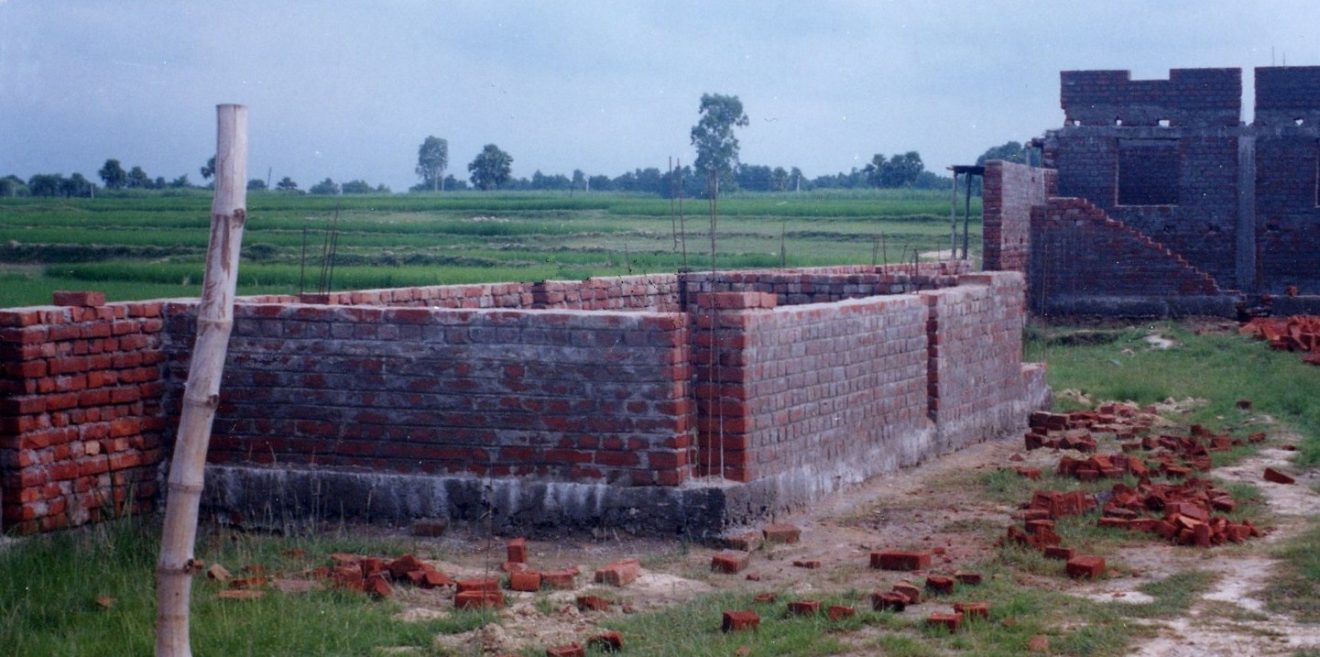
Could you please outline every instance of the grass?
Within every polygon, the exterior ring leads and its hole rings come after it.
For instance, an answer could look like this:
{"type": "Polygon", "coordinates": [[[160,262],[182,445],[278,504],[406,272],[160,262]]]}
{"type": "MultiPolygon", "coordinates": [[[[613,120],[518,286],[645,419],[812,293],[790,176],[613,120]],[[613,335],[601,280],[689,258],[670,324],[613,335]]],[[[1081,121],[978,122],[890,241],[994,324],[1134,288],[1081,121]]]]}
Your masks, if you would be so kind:
{"type": "MultiPolygon", "coordinates": [[[[159,532],[153,521],[127,519],[81,530],[26,539],[0,548],[0,630],[5,654],[16,657],[56,655],[83,657],[151,654],[154,632],[154,568],[159,546],[159,532]],[[108,596],[114,603],[106,610],[96,603],[98,596],[108,596]]],[[[195,579],[191,623],[194,649],[198,655],[367,655],[380,646],[414,646],[428,649],[435,634],[469,631],[494,618],[477,612],[458,612],[436,621],[400,622],[391,617],[401,609],[397,602],[371,602],[359,594],[327,590],[301,594],[286,594],[270,591],[258,601],[226,601],[214,597],[221,585],[199,576],[195,579]]],[[[397,541],[366,540],[342,534],[288,538],[248,535],[216,530],[201,539],[197,555],[209,563],[221,563],[236,572],[245,564],[260,563],[270,569],[290,572],[325,563],[330,552],[343,551],[391,555],[416,547],[397,541]],[[305,550],[306,557],[288,557],[292,549],[305,550]]]]}
{"type": "MultiPolygon", "coordinates": [[[[704,204],[686,205],[685,239],[677,240],[667,198],[620,194],[470,193],[325,197],[251,194],[239,284],[240,294],[297,292],[304,263],[314,282],[321,268],[326,228],[334,221],[339,237],[333,289],[556,278],[665,272],[712,266],[704,204]]],[[[111,301],[196,294],[208,233],[210,198],[205,193],[129,194],[94,199],[0,199],[0,264],[0,307],[46,303],[56,289],[103,289],[111,301]]],[[[914,252],[928,253],[948,244],[947,196],[929,191],[864,190],[784,194],[740,194],[721,200],[715,264],[719,269],[908,261],[914,252]]],[[[979,243],[979,223],[972,225],[972,244],[979,243]]]]}
{"type": "Polygon", "coordinates": [[[1308,530],[1291,540],[1277,552],[1276,556],[1282,560],[1282,564],[1265,588],[1265,596],[1269,610],[1292,614],[1302,623],[1320,623],[1320,550],[1315,549],[1320,545],[1320,522],[1313,519],[1308,530]]]}
{"type": "Polygon", "coordinates": [[[1060,346],[1052,339],[1073,329],[1036,325],[1030,328],[1025,360],[1046,360],[1049,364],[1048,381],[1056,389],[1073,388],[1082,390],[1093,399],[1129,400],[1144,404],[1190,397],[1205,399],[1208,403],[1192,412],[1186,421],[1223,426],[1238,425],[1242,413],[1235,408],[1237,400],[1252,400],[1254,411],[1271,415],[1303,435],[1294,463],[1307,468],[1320,463],[1320,370],[1304,363],[1295,354],[1270,350],[1264,343],[1235,334],[1196,334],[1185,325],[1160,321],[1113,330],[1117,339],[1105,344],[1060,346]],[[1152,350],[1141,340],[1153,332],[1175,339],[1179,345],[1169,350],[1152,350]]]}

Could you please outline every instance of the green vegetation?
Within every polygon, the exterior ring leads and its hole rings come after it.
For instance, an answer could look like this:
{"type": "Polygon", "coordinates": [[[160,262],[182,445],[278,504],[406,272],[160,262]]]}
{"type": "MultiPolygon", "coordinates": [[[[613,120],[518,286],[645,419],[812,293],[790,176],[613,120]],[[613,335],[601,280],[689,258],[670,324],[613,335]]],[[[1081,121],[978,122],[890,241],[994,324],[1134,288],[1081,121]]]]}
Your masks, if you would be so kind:
{"type": "Polygon", "coordinates": [[[1300,623],[1320,623],[1320,550],[1315,549],[1320,543],[1320,522],[1313,521],[1308,530],[1293,539],[1278,552],[1277,556],[1283,560],[1283,564],[1275,573],[1273,578],[1265,588],[1265,594],[1271,611],[1293,614],[1300,623]]]}
{"type": "MultiPolygon", "coordinates": [[[[4,637],[5,653],[17,657],[57,655],[84,657],[151,654],[154,632],[154,566],[160,544],[156,522],[127,519],[91,528],[28,539],[0,548],[0,637],[4,637]],[[108,608],[96,602],[103,596],[108,608]]],[[[465,632],[491,621],[492,616],[473,612],[460,612],[425,622],[401,622],[392,618],[402,607],[396,602],[368,602],[362,595],[326,590],[291,595],[270,590],[260,601],[218,600],[219,584],[199,576],[194,581],[192,636],[197,655],[367,655],[377,646],[415,646],[428,649],[435,634],[465,632]]],[[[285,538],[216,530],[202,535],[198,558],[224,565],[235,572],[253,562],[291,577],[312,566],[328,563],[328,554],[337,551],[395,555],[417,547],[397,541],[364,540],[333,533],[328,536],[285,538]]]]}
{"type": "MultiPolygon", "coordinates": [[[[591,193],[458,192],[445,194],[306,196],[263,192],[250,194],[239,293],[291,293],[317,287],[328,227],[336,225],[339,237],[332,287],[342,289],[518,280],[577,279],[589,276],[668,272],[710,266],[707,204],[689,198],[684,207],[686,240],[675,240],[669,200],[655,196],[591,193]]],[[[111,300],[197,295],[208,234],[210,195],[203,190],[182,190],[160,193],[122,192],[111,198],[0,198],[0,264],[0,307],[46,303],[53,289],[103,289],[111,300]]],[[[946,245],[948,201],[940,192],[909,190],[836,190],[795,193],[733,195],[720,200],[717,265],[722,268],[794,266],[907,261],[914,251],[930,252],[946,245]]]]}
{"type": "Polygon", "coordinates": [[[1275,417],[1302,435],[1295,463],[1306,468],[1320,463],[1320,382],[1315,366],[1303,364],[1296,354],[1272,351],[1262,342],[1238,335],[1235,331],[1197,332],[1185,324],[1159,322],[1114,329],[1108,343],[1061,346],[1061,337],[1075,331],[1065,327],[1033,326],[1030,330],[1025,359],[1049,362],[1048,382],[1057,390],[1068,388],[1079,389],[1094,399],[1129,400],[1144,404],[1172,399],[1199,398],[1209,402],[1191,413],[1188,421],[1245,430],[1237,419],[1243,414],[1235,407],[1237,400],[1252,400],[1254,411],[1275,417]],[[1143,339],[1154,332],[1176,341],[1176,346],[1167,350],[1152,349],[1143,339]]]}

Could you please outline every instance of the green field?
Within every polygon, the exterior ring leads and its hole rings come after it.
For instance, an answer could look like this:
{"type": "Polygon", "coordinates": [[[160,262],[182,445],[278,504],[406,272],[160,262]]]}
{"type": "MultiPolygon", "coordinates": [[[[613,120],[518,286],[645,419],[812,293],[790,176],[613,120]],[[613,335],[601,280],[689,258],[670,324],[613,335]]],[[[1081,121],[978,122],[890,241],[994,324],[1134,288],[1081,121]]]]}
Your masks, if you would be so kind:
{"type": "MultiPolygon", "coordinates": [[[[328,227],[337,224],[338,242],[332,285],[337,290],[417,285],[517,280],[578,279],[590,276],[676,271],[685,265],[698,270],[711,267],[710,214],[705,200],[684,200],[685,239],[677,239],[669,200],[652,196],[612,194],[462,193],[325,197],[259,193],[250,195],[239,293],[290,293],[318,288],[328,227]]],[[[210,194],[201,191],[90,199],[0,198],[0,307],[48,303],[52,290],[101,289],[113,300],[197,295],[209,224],[210,194]]],[[[735,195],[719,199],[715,264],[720,268],[802,266],[910,260],[914,251],[926,254],[947,246],[949,201],[945,193],[913,190],[836,190],[805,193],[735,195]]],[[[979,201],[973,203],[970,241],[975,259],[980,243],[979,201]]]]}

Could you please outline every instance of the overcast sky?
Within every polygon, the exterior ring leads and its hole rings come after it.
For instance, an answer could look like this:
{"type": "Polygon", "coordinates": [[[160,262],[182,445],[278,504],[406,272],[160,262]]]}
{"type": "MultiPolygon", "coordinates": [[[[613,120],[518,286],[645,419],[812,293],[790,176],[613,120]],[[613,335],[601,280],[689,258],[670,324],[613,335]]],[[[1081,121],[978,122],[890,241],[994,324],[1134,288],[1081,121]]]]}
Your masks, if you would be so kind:
{"type": "Polygon", "coordinates": [[[694,159],[687,136],[705,91],[739,95],[752,123],[739,131],[743,162],[801,167],[809,177],[862,166],[874,154],[918,150],[931,171],[972,160],[989,146],[1034,136],[1061,124],[1058,71],[1065,69],[1129,68],[1137,78],[1166,77],[1168,67],[1243,66],[1249,95],[1252,67],[1279,63],[1320,65],[1320,2],[1094,2],[774,2],[551,0],[543,2],[129,1],[0,0],[0,175],[80,172],[89,177],[111,156],[156,176],[200,178],[198,168],[214,150],[214,105],[228,101],[249,105],[252,177],[289,175],[305,187],[326,177],[384,182],[400,192],[413,183],[417,146],[430,133],[450,140],[450,171],[460,178],[483,144],[494,142],[513,156],[514,176],[582,170],[614,176],[637,167],[664,167],[668,156],[694,159]]]}

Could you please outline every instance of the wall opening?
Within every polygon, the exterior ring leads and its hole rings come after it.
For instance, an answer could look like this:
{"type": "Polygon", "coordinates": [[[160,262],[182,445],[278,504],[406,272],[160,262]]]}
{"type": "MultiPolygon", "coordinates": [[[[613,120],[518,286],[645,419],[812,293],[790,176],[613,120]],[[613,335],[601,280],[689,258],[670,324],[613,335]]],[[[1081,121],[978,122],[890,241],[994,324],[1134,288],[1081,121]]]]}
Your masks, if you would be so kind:
{"type": "Polygon", "coordinates": [[[1121,139],[1119,143],[1117,205],[1179,205],[1181,159],[1177,139],[1121,139]]]}

